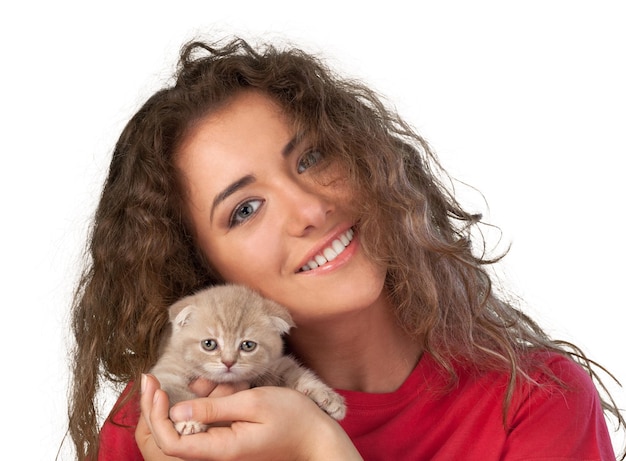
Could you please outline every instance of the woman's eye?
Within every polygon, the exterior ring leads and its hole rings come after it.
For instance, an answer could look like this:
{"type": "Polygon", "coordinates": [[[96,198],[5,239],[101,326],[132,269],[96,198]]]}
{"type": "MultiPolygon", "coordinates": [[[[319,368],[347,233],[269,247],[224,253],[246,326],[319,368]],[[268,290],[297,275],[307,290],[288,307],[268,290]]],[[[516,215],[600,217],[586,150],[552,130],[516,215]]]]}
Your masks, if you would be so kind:
{"type": "Polygon", "coordinates": [[[232,227],[242,223],[246,220],[250,218],[260,207],[263,201],[259,199],[252,199],[244,202],[238,205],[234,210],[231,216],[229,224],[231,228],[232,227]]]}
{"type": "Polygon", "coordinates": [[[321,161],[323,156],[320,151],[316,150],[309,150],[302,155],[298,161],[297,170],[300,174],[304,172],[308,169],[312,167],[321,161]]]}

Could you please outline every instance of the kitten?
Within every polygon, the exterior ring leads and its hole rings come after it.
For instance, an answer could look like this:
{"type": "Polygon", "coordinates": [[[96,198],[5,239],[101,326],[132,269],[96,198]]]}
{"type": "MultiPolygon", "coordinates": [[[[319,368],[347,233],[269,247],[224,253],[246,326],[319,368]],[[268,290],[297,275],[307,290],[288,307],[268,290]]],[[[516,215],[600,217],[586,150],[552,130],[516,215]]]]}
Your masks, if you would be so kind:
{"type": "MultiPolygon", "coordinates": [[[[285,308],[249,289],[239,285],[224,285],[205,289],[193,295],[181,299],[169,308],[171,330],[165,341],[162,354],[150,373],[157,377],[170,399],[170,405],[197,397],[189,389],[190,382],[199,377],[218,383],[248,382],[253,387],[268,385],[285,386],[299,391],[308,396],[333,418],[340,420],[345,416],[346,408],[342,397],[316,377],[312,371],[301,366],[293,357],[283,355],[282,335],[295,325],[285,308]]],[[[177,423],[176,428],[180,434],[190,434],[207,430],[207,425],[194,421],[177,423]]]]}

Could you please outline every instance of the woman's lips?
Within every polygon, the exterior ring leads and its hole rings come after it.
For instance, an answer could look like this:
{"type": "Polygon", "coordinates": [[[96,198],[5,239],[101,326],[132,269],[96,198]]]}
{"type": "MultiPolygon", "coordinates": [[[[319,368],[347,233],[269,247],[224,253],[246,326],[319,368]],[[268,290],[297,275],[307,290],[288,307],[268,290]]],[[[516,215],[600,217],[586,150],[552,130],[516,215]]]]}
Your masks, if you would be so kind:
{"type": "Polygon", "coordinates": [[[354,237],[354,230],[351,228],[341,234],[336,238],[326,247],[313,257],[304,265],[299,269],[298,273],[309,271],[324,267],[328,263],[333,261],[347,249],[354,237]]]}

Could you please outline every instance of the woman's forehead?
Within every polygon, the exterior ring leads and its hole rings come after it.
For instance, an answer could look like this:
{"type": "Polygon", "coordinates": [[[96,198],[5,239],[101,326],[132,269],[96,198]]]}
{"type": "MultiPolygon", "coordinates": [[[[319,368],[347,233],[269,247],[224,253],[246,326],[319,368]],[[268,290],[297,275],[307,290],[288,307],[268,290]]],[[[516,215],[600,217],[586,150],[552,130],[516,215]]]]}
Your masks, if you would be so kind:
{"type": "Polygon", "coordinates": [[[271,97],[259,91],[247,90],[239,93],[225,104],[196,121],[189,129],[178,150],[178,155],[183,157],[191,152],[200,145],[209,143],[224,144],[227,140],[230,145],[248,141],[255,135],[259,135],[270,130],[273,135],[284,133],[282,137],[289,137],[294,130],[293,124],[285,112],[271,97]]]}
{"type": "Polygon", "coordinates": [[[217,190],[244,175],[254,175],[257,168],[262,167],[267,158],[278,158],[286,156],[302,141],[302,137],[294,133],[293,125],[274,101],[263,93],[250,91],[239,95],[217,111],[209,114],[197,122],[180,146],[175,158],[176,166],[183,176],[188,188],[201,187],[204,191],[217,190]]]}

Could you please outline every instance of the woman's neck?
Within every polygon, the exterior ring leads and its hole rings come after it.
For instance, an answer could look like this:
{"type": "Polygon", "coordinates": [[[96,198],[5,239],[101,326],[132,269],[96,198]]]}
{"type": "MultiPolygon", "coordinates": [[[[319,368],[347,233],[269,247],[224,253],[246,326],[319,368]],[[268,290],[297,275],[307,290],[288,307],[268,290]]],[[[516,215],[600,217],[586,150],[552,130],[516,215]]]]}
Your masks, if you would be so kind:
{"type": "Polygon", "coordinates": [[[307,366],[314,370],[322,380],[334,388],[374,393],[393,392],[403,383],[414,368],[421,356],[423,348],[421,342],[409,336],[398,323],[390,305],[384,297],[378,302],[368,308],[316,323],[298,326],[289,337],[289,345],[292,352],[307,366]]]}

